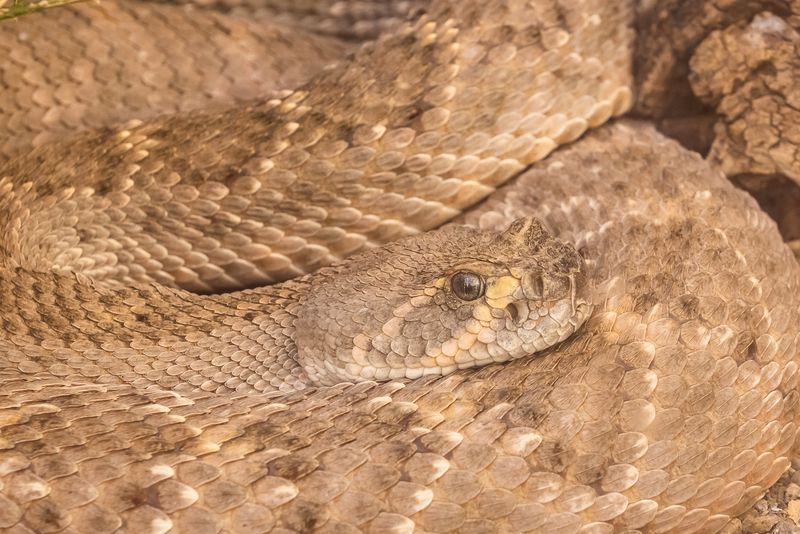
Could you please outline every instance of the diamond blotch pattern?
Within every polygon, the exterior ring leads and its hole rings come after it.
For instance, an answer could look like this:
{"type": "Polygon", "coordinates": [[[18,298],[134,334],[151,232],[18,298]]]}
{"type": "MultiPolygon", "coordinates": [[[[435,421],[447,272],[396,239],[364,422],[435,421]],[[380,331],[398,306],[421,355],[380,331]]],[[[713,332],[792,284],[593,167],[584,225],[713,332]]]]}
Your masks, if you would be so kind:
{"type": "MultiPolygon", "coordinates": [[[[625,122],[597,131],[495,192],[507,178],[630,106],[630,12],[624,4],[590,1],[509,2],[442,2],[293,91],[237,108],[130,121],[122,127],[39,148],[3,166],[0,175],[0,234],[12,264],[80,273],[34,276],[4,263],[0,381],[0,528],[9,532],[450,532],[712,532],[752,505],[784,471],[797,431],[798,267],[766,215],[699,158],[642,125],[625,122]],[[303,282],[278,287],[264,300],[255,293],[203,298],[173,288],[209,291],[284,280],[363,249],[440,224],[494,192],[488,203],[463,217],[466,223],[499,230],[517,217],[533,213],[584,253],[594,286],[596,312],[577,334],[539,357],[416,381],[342,385],[287,394],[272,389],[294,389],[301,378],[287,359],[291,306],[303,282]],[[167,318],[183,328],[159,344],[147,344],[167,318]],[[106,290],[120,282],[140,289],[106,290]]],[[[79,36],[97,21],[128,20],[130,32],[172,31],[204,42],[213,12],[176,10],[167,23],[155,15],[138,23],[127,7],[109,1],[64,11],[73,31],[58,47],[96,46],[98,56],[118,46],[131,65],[150,53],[79,36]]],[[[28,125],[28,143],[80,113],[79,90],[50,84],[36,97],[62,102],[51,117],[5,119],[28,125]]],[[[128,70],[78,63],[58,80],[118,78],[128,70]]],[[[181,75],[175,62],[167,73],[127,84],[162,88],[137,93],[156,100],[181,75]]],[[[270,67],[249,62],[241,49],[225,61],[245,61],[244,71],[270,67]]],[[[3,83],[35,84],[43,70],[7,82],[3,83]]],[[[152,42],[152,53],[171,58],[164,42],[152,42]]]]}
{"type": "Polygon", "coordinates": [[[241,531],[308,532],[508,532],[712,531],[751,505],[788,465],[787,455],[797,433],[797,309],[798,269],[773,225],[748,196],[735,190],[697,157],[645,127],[630,123],[601,130],[531,171],[466,220],[484,227],[500,226],[523,211],[534,211],[562,236],[585,248],[597,282],[598,310],[577,336],[542,356],[437,379],[333,387],[300,394],[224,395],[135,390],[128,386],[67,386],[58,378],[31,379],[3,371],[0,439],[0,526],[15,532],[63,531],[80,532],[195,530],[199,532],[241,531]]]}

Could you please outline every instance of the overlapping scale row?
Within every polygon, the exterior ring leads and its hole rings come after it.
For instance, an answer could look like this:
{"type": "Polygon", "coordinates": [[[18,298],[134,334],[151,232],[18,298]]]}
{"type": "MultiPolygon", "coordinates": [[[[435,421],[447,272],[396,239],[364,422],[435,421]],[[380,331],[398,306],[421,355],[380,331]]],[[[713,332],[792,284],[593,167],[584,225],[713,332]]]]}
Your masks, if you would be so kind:
{"type": "Polygon", "coordinates": [[[14,160],[0,174],[0,207],[14,214],[2,227],[17,248],[15,254],[37,268],[55,265],[82,272],[105,283],[148,281],[204,292],[257,285],[295,277],[365,248],[440,225],[552,150],[629,108],[631,13],[629,6],[587,0],[577,5],[558,2],[531,3],[518,1],[480,4],[441,2],[385,37],[360,49],[351,60],[326,70],[296,90],[253,106],[127,123],[113,133],[91,135],[14,160]],[[57,149],[59,158],[40,156],[57,149]]]}
{"type": "Polygon", "coordinates": [[[148,119],[164,114],[206,109],[264,97],[279,89],[294,87],[303,82],[328,62],[341,59],[351,46],[300,30],[224,16],[213,12],[140,2],[110,2],[70,6],[48,14],[22,18],[0,25],[0,54],[4,59],[0,67],[0,162],[6,162],[11,155],[24,153],[31,147],[63,139],[83,130],[114,126],[131,118],[148,119]]]}
{"type": "Polygon", "coordinates": [[[304,393],[230,396],[134,389],[123,385],[65,386],[62,378],[23,379],[4,364],[0,389],[0,527],[19,533],[50,530],[111,532],[117,529],[277,532],[614,532],[695,532],[716,530],[751,505],[788,465],[787,455],[797,435],[797,310],[798,268],[774,227],[750,200],[697,158],[643,126],[630,123],[603,129],[531,171],[465,220],[484,227],[500,227],[523,212],[536,212],[556,232],[582,247],[597,280],[598,310],[579,334],[546,355],[437,379],[337,386],[304,393]]]}

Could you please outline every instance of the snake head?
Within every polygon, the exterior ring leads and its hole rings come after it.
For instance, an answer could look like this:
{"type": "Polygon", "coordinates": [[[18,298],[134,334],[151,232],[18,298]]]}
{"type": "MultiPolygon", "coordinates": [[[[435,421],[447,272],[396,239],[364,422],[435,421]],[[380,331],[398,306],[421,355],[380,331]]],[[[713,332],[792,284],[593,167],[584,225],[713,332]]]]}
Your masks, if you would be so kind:
{"type": "Polygon", "coordinates": [[[382,380],[447,374],[457,370],[520,358],[541,351],[564,340],[578,328],[591,312],[583,259],[573,247],[551,236],[537,219],[525,218],[515,221],[502,233],[452,225],[430,233],[412,236],[366,252],[311,276],[295,324],[297,356],[312,383],[327,385],[345,381],[382,380]]]}

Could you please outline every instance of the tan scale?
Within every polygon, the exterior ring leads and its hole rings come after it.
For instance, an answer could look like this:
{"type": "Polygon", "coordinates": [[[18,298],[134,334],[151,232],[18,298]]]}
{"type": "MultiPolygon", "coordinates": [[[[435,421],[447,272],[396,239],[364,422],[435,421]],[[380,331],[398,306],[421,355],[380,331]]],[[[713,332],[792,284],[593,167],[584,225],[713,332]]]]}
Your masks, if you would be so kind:
{"type": "MultiPolygon", "coordinates": [[[[129,122],[126,126],[39,148],[2,166],[0,304],[0,528],[15,532],[218,531],[514,532],[715,531],[751,506],[784,471],[797,433],[797,266],[767,215],[702,160],[639,123],[608,126],[541,163],[462,218],[468,223],[375,246],[438,225],[465,210],[535,160],[629,107],[632,11],[629,5],[594,1],[442,1],[301,88],[253,105],[129,122]],[[466,267],[483,278],[489,294],[467,301],[453,296],[453,275],[466,267]],[[302,274],[360,250],[351,260],[273,287],[209,296],[189,293],[260,284],[302,274]],[[547,346],[531,358],[522,333],[529,322],[547,346]]],[[[218,16],[189,9],[190,17],[218,16]]]]}

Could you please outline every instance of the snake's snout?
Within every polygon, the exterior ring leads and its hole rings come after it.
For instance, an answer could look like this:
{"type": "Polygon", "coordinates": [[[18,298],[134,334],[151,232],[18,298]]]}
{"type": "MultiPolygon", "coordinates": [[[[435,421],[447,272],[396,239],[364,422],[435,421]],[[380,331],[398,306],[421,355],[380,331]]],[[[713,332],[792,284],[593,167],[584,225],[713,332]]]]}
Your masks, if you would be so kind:
{"type": "Polygon", "coordinates": [[[448,374],[457,370],[528,357],[569,337],[585,321],[590,308],[585,296],[583,260],[573,247],[553,237],[541,222],[531,217],[519,219],[499,233],[455,226],[411,237],[363,254],[315,277],[314,290],[307,293],[296,327],[298,331],[297,355],[312,382],[329,385],[343,380],[384,380],[448,374]],[[340,341],[344,332],[348,342],[340,341]]]}

